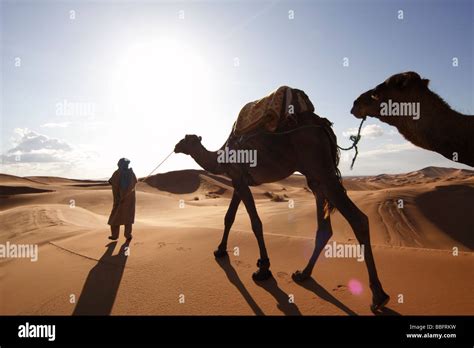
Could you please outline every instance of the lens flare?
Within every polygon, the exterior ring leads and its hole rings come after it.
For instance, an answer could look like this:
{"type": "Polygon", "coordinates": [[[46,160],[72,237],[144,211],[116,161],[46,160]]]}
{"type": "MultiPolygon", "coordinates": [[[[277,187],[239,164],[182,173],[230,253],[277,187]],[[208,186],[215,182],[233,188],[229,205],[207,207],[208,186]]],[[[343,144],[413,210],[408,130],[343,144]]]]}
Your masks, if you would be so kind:
{"type": "Polygon", "coordinates": [[[353,294],[355,295],[359,295],[362,293],[363,289],[362,283],[355,279],[351,279],[348,284],[349,291],[353,294]]]}

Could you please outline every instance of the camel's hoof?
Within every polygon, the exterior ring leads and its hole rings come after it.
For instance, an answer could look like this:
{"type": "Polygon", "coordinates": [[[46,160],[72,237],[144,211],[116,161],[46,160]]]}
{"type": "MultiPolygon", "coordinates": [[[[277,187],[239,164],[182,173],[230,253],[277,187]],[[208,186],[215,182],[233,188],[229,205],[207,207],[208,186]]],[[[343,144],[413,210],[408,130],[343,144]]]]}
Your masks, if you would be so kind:
{"type": "Polygon", "coordinates": [[[298,270],[292,274],[292,279],[296,282],[302,282],[310,278],[310,274],[305,273],[301,271],[298,270]]]}
{"type": "Polygon", "coordinates": [[[252,279],[255,281],[263,281],[268,279],[272,277],[272,274],[270,270],[268,269],[260,269],[258,270],[252,274],[252,279]]]}
{"type": "Polygon", "coordinates": [[[227,250],[219,248],[215,250],[214,253],[215,258],[222,258],[228,256],[227,250]]]}
{"type": "Polygon", "coordinates": [[[389,302],[390,298],[387,294],[383,292],[382,295],[375,297],[373,297],[371,307],[370,307],[372,312],[376,312],[380,310],[389,302]]]}
{"type": "Polygon", "coordinates": [[[252,277],[254,281],[261,281],[269,279],[272,275],[271,271],[269,270],[270,264],[270,262],[268,258],[264,258],[266,259],[259,259],[257,262],[257,267],[260,267],[257,271],[253,273],[252,277]]]}

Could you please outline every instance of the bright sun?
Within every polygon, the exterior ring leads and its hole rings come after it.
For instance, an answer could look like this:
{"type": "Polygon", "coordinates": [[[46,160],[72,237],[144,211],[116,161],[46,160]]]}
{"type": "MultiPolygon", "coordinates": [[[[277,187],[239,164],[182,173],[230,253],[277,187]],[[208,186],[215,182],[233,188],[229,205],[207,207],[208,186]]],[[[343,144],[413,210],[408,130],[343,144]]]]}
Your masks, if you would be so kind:
{"type": "Polygon", "coordinates": [[[116,112],[127,117],[133,116],[134,120],[156,118],[162,115],[171,115],[175,118],[180,117],[186,119],[187,115],[197,110],[204,103],[209,102],[212,95],[211,89],[212,85],[210,68],[203,57],[190,47],[178,41],[162,40],[152,42],[138,43],[128,47],[119,61],[118,67],[115,72],[112,89],[112,96],[116,112]]]}

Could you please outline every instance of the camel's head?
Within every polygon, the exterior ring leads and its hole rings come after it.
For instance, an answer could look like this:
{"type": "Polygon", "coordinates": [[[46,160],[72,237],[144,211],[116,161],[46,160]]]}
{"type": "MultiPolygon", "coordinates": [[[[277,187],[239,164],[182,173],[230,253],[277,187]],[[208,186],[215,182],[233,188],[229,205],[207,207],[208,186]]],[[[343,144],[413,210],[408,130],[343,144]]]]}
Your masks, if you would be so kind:
{"type": "Polygon", "coordinates": [[[195,135],[186,135],[183,139],[176,144],[174,151],[176,153],[183,153],[189,155],[196,146],[201,145],[201,140],[203,139],[199,136],[195,135]]]}
{"type": "Polygon", "coordinates": [[[390,100],[393,102],[402,102],[419,101],[421,93],[428,89],[429,80],[420,78],[420,75],[415,72],[404,72],[392,76],[374,88],[360,95],[354,102],[351,112],[355,117],[362,118],[367,116],[380,117],[381,104],[386,103],[390,100]]]}

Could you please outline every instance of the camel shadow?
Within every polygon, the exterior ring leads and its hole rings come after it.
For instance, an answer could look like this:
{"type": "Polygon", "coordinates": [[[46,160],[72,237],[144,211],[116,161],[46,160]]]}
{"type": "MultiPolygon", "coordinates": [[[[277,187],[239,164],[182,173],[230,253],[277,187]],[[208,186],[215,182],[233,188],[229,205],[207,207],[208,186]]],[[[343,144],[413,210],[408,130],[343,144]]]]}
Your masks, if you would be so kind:
{"type": "Polygon", "coordinates": [[[401,314],[387,307],[384,307],[376,311],[372,311],[373,314],[377,316],[401,316],[401,314]]]}
{"type": "Polygon", "coordinates": [[[332,295],[324,288],[311,277],[301,282],[294,282],[304,288],[312,292],[322,299],[334,305],[349,315],[356,316],[358,315],[356,313],[332,295]]]}
{"type": "Polygon", "coordinates": [[[472,232],[474,228],[474,219],[471,218],[474,216],[474,205],[465,202],[474,202],[474,188],[466,185],[452,185],[448,186],[438,186],[433,190],[422,194],[415,198],[415,202],[424,216],[428,219],[450,237],[472,250],[474,250],[474,235],[472,232]]]}
{"type": "Polygon", "coordinates": [[[255,281],[256,284],[264,289],[272,295],[277,301],[277,308],[281,311],[286,315],[291,315],[295,316],[298,315],[302,315],[295,303],[289,303],[289,295],[279,288],[278,284],[273,276],[268,279],[264,281],[255,281]]]}
{"type": "Polygon", "coordinates": [[[90,271],[85,282],[75,308],[72,315],[110,315],[114,303],[127,261],[127,257],[125,248],[129,245],[128,241],[122,245],[117,255],[113,256],[113,252],[117,244],[116,240],[106,245],[107,248],[104,254],[90,271]]]}
{"type": "Polygon", "coordinates": [[[227,277],[232,284],[238,289],[242,296],[246,301],[256,315],[265,315],[261,309],[249,293],[240,279],[237,273],[231,264],[228,256],[221,258],[217,258],[215,259],[217,263],[224,271],[227,277]]]}

